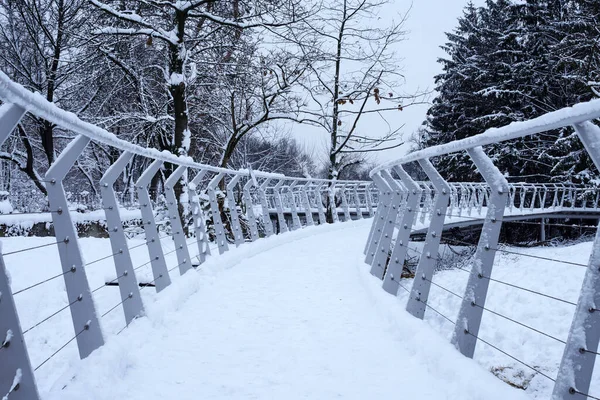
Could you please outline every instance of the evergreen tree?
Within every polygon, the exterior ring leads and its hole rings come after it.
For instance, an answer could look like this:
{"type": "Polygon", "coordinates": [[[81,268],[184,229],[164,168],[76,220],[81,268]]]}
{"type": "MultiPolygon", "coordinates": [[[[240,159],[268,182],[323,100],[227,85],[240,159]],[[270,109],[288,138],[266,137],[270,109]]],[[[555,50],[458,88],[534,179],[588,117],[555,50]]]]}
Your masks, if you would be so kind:
{"type": "MultiPolygon", "coordinates": [[[[456,31],[448,36],[449,42],[444,48],[450,57],[439,61],[444,65],[444,73],[435,78],[439,94],[429,112],[423,143],[429,146],[479,134],[491,128],[537,117],[546,113],[589,100],[594,96],[593,87],[598,68],[596,47],[599,7],[596,2],[584,0],[529,0],[517,3],[506,0],[488,0],[485,7],[476,8],[471,4],[467,7],[456,31]]],[[[487,149],[496,164],[505,175],[533,181],[585,181],[594,175],[590,171],[591,162],[571,127],[494,145],[487,149]]],[[[449,179],[480,179],[472,164],[464,154],[448,156],[438,160],[438,166],[449,179]]]]}

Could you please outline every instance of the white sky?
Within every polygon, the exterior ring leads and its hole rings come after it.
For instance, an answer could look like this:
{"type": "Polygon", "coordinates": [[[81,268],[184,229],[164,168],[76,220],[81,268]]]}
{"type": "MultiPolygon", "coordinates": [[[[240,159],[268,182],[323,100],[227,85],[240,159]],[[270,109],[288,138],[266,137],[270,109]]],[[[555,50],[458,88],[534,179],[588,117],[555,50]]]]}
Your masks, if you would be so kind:
{"type": "MultiPolygon", "coordinates": [[[[441,66],[437,63],[437,59],[446,55],[439,46],[446,42],[445,32],[451,31],[457,26],[457,18],[462,15],[462,11],[467,4],[469,0],[414,0],[405,29],[407,33],[407,39],[398,46],[398,54],[401,59],[399,69],[403,71],[406,79],[406,85],[402,88],[404,92],[409,93],[434,90],[434,81],[433,77],[441,72],[441,66]]],[[[385,115],[392,128],[405,124],[403,131],[404,140],[408,140],[421,124],[425,118],[428,105],[421,105],[408,108],[401,112],[385,115]]],[[[323,131],[315,130],[302,126],[296,126],[293,130],[294,137],[304,144],[309,152],[313,153],[317,159],[322,160],[327,153],[326,146],[328,139],[323,131]]],[[[371,153],[371,160],[378,162],[387,161],[401,157],[410,147],[410,143],[402,147],[383,152],[371,153]]],[[[411,2],[407,0],[390,0],[398,13],[405,12],[411,7],[411,2]]],[[[387,129],[387,125],[382,121],[370,121],[362,126],[368,125],[369,129],[387,129]]],[[[477,5],[483,5],[484,0],[472,0],[477,5]]]]}

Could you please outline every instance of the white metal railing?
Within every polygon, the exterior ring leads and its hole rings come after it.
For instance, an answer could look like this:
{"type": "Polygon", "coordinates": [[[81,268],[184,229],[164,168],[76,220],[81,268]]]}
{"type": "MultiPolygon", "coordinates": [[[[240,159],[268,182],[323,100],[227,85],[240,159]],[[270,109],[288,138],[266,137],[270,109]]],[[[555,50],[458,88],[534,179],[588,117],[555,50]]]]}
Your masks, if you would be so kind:
{"type": "MultiPolygon", "coordinates": [[[[383,289],[396,296],[401,288],[409,293],[407,311],[422,319],[426,310],[435,312],[454,325],[453,343],[462,354],[472,358],[478,341],[483,342],[555,383],[552,399],[599,399],[600,394],[590,394],[589,389],[600,338],[600,264],[600,235],[596,236],[588,266],[570,261],[538,256],[534,258],[546,261],[586,267],[586,272],[577,304],[512,284],[513,290],[523,290],[576,306],[568,339],[563,341],[513,318],[490,310],[485,306],[495,255],[503,250],[497,247],[502,223],[510,217],[518,215],[570,212],[576,217],[577,212],[594,214],[598,212],[600,191],[595,187],[566,184],[549,184],[509,183],[484,151],[482,146],[569,126],[573,127],[595,165],[600,169],[600,128],[590,121],[600,117],[600,99],[551,113],[529,121],[514,123],[503,128],[491,129],[480,135],[421,150],[384,164],[371,171],[371,176],[380,190],[379,202],[365,249],[366,261],[371,267],[371,274],[383,280],[383,289]],[[538,368],[510,354],[478,336],[484,310],[564,344],[563,357],[556,377],[550,376],[538,368]],[[472,215],[484,221],[464,294],[458,294],[434,282],[434,270],[444,227],[452,217],[468,217],[472,215]],[[486,183],[447,183],[430,162],[430,158],[465,150],[486,183]],[[412,227],[418,220],[419,212],[427,233],[411,287],[406,287],[401,275],[408,248],[412,227]],[[428,303],[431,285],[435,285],[460,298],[461,305],[456,319],[441,313],[428,303]],[[415,182],[405,171],[402,166],[416,160],[429,178],[429,182],[415,182]],[[392,171],[400,178],[394,180],[392,171]]],[[[469,243],[449,238],[461,245],[469,243]]]]}
{"type": "MultiPolygon", "coordinates": [[[[136,274],[140,268],[151,268],[153,280],[142,284],[143,288],[151,286],[159,292],[171,284],[171,276],[177,268],[181,275],[200,265],[211,255],[210,243],[215,241],[220,254],[229,250],[230,245],[238,246],[268,236],[326,222],[326,208],[329,203],[333,222],[373,216],[378,193],[372,182],[332,180],[287,176],[259,171],[233,170],[197,163],[190,158],[141,147],[120,139],[108,131],[86,122],[48,102],[41,95],[29,92],[0,72],[0,145],[4,143],[27,112],[77,134],[48,170],[43,179],[48,192],[48,204],[56,238],[54,242],[17,251],[23,252],[46,246],[58,246],[62,273],[31,285],[13,294],[19,294],[57,279],[64,279],[69,305],[51,313],[26,331],[36,328],[60,313],[70,309],[74,332],[69,341],[37,366],[37,370],[73,340],[77,343],[80,357],[84,358],[105,342],[100,320],[114,310],[122,309],[127,325],[145,311],[136,274]],[[66,176],[91,141],[120,151],[120,157],[105,172],[98,185],[111,246],[111,253],[86,263],[79,242],[64,186],[66,176]],[[135,155],[147,159],[149,166],[140,173],[135,184],[135,201],[130,206],[138,206],[144,237],[142,244],[131,246],[127,240],[121,215],[123,210],[113,186],[135,155]],[[85,267],[107,259],[113,259],[117,278],[97,288],[90,288],[85,267]],[[194,174],[186,185],[194,222],[189,226],[180,216],[178,199],[173,188],[183,176],[190,173],[194,174]],[[94,295],[106,286],[119,286],[120,302],[100,317],[95,308],[94,295]],[[150,183],[166,162],[176,166],[157,194],[164,198],[164,210],[157,212],[158,202],[150,196],[150,183]],[[134,267],[130,251],[139,246],[147,247],[149,261],[134,267]],[[168,252],[162,247],[165,239],[172,239],[175,248],[168,252]],[[177,259],[175,266],[167,264],[167,256],[173,252],[177,259]],[[197,255],[190,256],[190,246],[197,249],[197,255]],[[204,212],[204,205],[208,210],[208,216],[204,212]]],[[[0,392],[10,398],[34,400],[39,398],[35,383],[34,370],[30,363],[3,258],[13,254],[0,252],[0,392]]]]}

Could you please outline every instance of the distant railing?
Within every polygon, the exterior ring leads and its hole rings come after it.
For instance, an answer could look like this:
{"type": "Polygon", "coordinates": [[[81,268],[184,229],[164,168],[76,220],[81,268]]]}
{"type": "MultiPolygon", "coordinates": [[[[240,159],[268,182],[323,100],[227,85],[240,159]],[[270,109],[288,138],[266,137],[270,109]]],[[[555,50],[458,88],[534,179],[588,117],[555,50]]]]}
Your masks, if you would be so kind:
{"type": "MultiPolygon", "coordinates": [[[[568,339],[564,341],[505,315],[490,310],[485,306],[495,255],[503,249],[497,247],[502,223],[515,213],[522,215],[549,212],[597,212],[599,207],[599,188],[564,184],[510,184],[483,150],[482,146],[569,126],[573,127],[595,165],[600,169],[600,128],[590,121],[600,117],[600,101],[596,100],[552,113],[530,121],[515,123],[499,129],[491,129],[483,134],[418,151],[375,168],[370,174],[380,190],[379,203],[365,249],[366,261],[371,267],[371,273],[383,281],[383,289],[396,296],[401,288],[409,293],[407,311],[418,318],[423,318],[426,310],[431,310],[454,325],[453,343],[462,354],[472,359],[478,340],[554,382],[553,399],[599,399],[600,394],[592,395],[589,390],[600,337],[600,234],[596,237],[588,266],[568,260],[556,260],[549,257],[531,256],[541,261],[581,266],[587,268],[577,304],[512,284],[501,282],[515,290],[522,290],[576,306],[568,339]],[[518,358],[479,336],[483,312],[488,312],[555,340],[565,345],[562,361],[556,377],[549,376],[531,364],[518,358]],[[473,214],[484,221],[473,260],[464,294],[456,293],[434,282],[434,270],[444,227],[449,218],[465,218],[473,214]],[[448,183],[430,162],[430,158],[462,151],[466,152],[483,178],[483,183],[448,183]],[[419,220],[427,229],[427,234],[411,287],[406,287],[402,277],[402,270],[407,254],[412,227],[419,220]],[[432,284],[459,298],[462,302],[456,319],[446,315],[429,305],[429,295],[432,284]],[[429,179],[428,183],[415,182],[402,167],[416,160],[429,179]]],[[[472,245],[453,238],[455,244],[472,245]]]]}

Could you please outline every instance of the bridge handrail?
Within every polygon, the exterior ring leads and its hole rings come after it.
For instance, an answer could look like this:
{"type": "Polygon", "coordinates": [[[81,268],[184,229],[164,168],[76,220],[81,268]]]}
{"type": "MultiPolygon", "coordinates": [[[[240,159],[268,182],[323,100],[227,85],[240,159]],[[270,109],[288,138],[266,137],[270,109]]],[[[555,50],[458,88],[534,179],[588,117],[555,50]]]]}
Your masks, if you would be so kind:
{"type": "MultiPolygon", "coordinates": [[[[11,80],[4,72],[0,71],[0,100],[17,106],[37,116],[73,132],[87,137],[97,142],[134,154],[161,161],[196,169],[206,170],[217,173],[225,173],[231,175],[241,175],[248,176],[249,171],[245,169],[239,170],[233,170],[195,162],[191,157],[174,155],[170,152],[140,146],[119,138],[105,129],[91,123],[82,120],[75,114],[64,110],[44,98],[41,94],[32,92],[21,85],[11,80]]],[[[286,175],[259,171],[252,171],[257,177],[266,178],[282,178],[286,175]]],[[[304,182],[330,182],[326,179],[305,177],[288,177],[288,179],[304,182]]],[[[353,183],[356,181],[346,180],[336,180],[340,183],[353,183]]]]}
{"type": "Polygon", "coordinates": [[[385,169],[390,169],[397,165],[435,157],[466,150],[471,148],[483,146],[557,129],[567,126],[580,124],[600,117],[600,98],[585,103],[581,103],[570,107],[555,111],[527,121],[519,121],[500,128],[491,128],[480,134],[470,137],[434,146],[410,153],[398,159],[381,164],[371,171],[370,176],[385,169]]]}
{"type": "Polygon", "coordinates": [[[84,358],[105,343],[101,322],[111,311],[121,309],[124,314],[126,326],[145,313],[140,291],[147,287],[155,287],[157,293],[170,285],[172,272],[178,268],[180,276],[198,267],[211,255],[210,242],[215,242],[219,254],[226,253],[231,245],[239,246],[267,236],[304,228],[317,223],[340,222],[372,216],[378,192],[371,181],[325,179],[306,177],[294,177],[260,171],[234,170],[198,163],[191,158],[139,146],[119,138],[105,129],[80,119],[77,115],[64,111],[38,94],[30,92],[0,71],[0,145],[4,144],[28,112],[74,133],[74,137],[51,164],[42,179],[47,191],[48,206],[56,240],[46,244],[3,254],[0,250],[0,388],[12,388],[6,396],[18,390],[17,398],[39,400],[33,370],[30,363],[13,296],[57,279],[63,279],[68,304],[30,327],[25,332],[37,327],[62,312],[70,311],[75,334],[66,343],[34,369],[40,368],[73,341],[77,344],[80,358],[84,358]],[[120,150],[120,157],[104,173],[100,180],[90,176],[90,183],[99,189],[101,204],[112,253],[88,262],[82,253],[78,233],[74,225],[75,211],[71,210],[64,184],[69,179],[67,175],[91,141],[120,150]],[[4,256],[31,251],[46,246],[57,246],[62,273],[13,292],[4,264],[4,256]],[[116,196],[114,184],[133,159],[135,154],[149,161],[132,187],[137,195],[137,204],[132,193],[131,200],[138,210],[125,215],[135,215],[144,234],[142,243],[132,246],[128,241],[121,206],[116,196]],[[113,262],[116,278],[92,290],[86,274],[86,267],[105,260],[113,262]],[[98,315],[93,295],[107,286],[118,286],[121,301],[102,315],[98,315]],[[157,187],[154,200],[150,195],[150,184],[165,162],[175,167],[167,179],[157,187]],[[130,251],[141,246],[147,247],[148,262],[134,267],[130,251]],[[197,172],[186,185],[187,196],[176,197],[175,187],[188,170],[197,172]],[[139,285],[135,272],[144,267],[151,270],[153,281],[139,285]],[[178,212],[187,206],[191,209],[192,224],[178,212]],[[161,242],[170,238],[175,248],[166,252],[161,242]],[[284,188],[285,182],[296,187],[299,196],[284,188]],[[243,194],[241,200],[234,197],[235,187],[243,194]],[[155,212],[154,208],[158,201],[164,208],[155,212]],[[289,211],[283,208],[284,201],[290,206],[289,211]],[[318,222],[313,219],[314,213],[318,214],[318,222]],[[197,247],[197,255],[189,247],[197,247]],[[267,198],[266,191],[273,197],[267,198]]]}
{"type": "MultiPolygon", "coordinates": [[[[384,195],[379,197],[378,211],[365,247],[365,262],[371,266],[371,274],[382,280],[384,290],[394,295],[403,287],[409,294],[406,310],[421,320],[426,310],[431,309],[455,325],[452,342],[463,355],[472,358],[478,341],[484,341],[478,336],[493,268],[503,222],[515,218],[515,213],[534,215],[538,212],[543,237],[546,212],[551,210],[569,213],[571,217],[577,218],[577,213],[600,212],[600,189],[595,185],[581,185],[566,183],[510,183],[485,152],[483,146],[565,127],[572,126],[595,166],[600,170],[600,127],[591,122],[600,117],[600,100],[595,100],[546,114],[528,121],[513,123],[504,127],[488,129],[485,133],[417,151],[378,166],[369,173],[384,195]],[[428,303],[431,285],[440,286],[432,282],[441,238],[449,217],[483,221],[468,280],[458,313],[456,320],[452,320],[431,307],[428,303]],[[404,165],[417,161],[436,190],[434,211],[426,221],[427,230],[422,254],[417,265],[411,290],[400,284],[404,264],[408,256],[408,243],[417,215],[421,211],[421,222],[425,220],[419,206],[423,193],[412,189],[417,184],[404,169],[404,165]],[[448,183],[431,163],[430,158],[465,150],[485,183],[448,183]],[[399,184],[392,177],[392,171],[399,176],[399,184]],[[479,216],[470,216],[474,208],[479,216]]],[[[600,313],[596,305],[600,302],[600,228],[596,227],[597,232],[570,330],[565,346],[557,378],[553,379],[536,368],[504,352],[515,360],[554,381],[553,400],[571,399],[575,393],[585,397],[600,398],[588,395],[600,340],[600,313]]],[[[576,264],[567,260],[559,261],[566,264],[576,264]]],[[[545,257],[540,258],[545,260],[556,261],[545,257]]],[[[454,224],[463,223],[453,219],[454,224]]]]}

